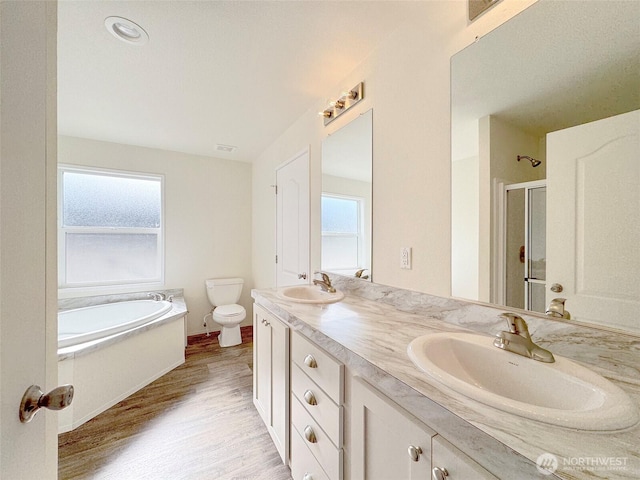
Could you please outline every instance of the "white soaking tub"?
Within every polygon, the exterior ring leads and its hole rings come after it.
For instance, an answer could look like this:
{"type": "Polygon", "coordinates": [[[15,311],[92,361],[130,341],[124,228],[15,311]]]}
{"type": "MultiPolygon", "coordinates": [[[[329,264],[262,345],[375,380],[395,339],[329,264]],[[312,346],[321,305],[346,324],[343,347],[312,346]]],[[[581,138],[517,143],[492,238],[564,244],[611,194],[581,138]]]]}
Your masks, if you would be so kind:
{"type": "Polygon", "coordinates": [[[75,394],[71,405],[58,413],[59,433],[71,431],[183,363],[185,359],[185,320],[187,312],[183,297],[178,297],[173,302],[145,300],[136,300],[98,305],[59,312],[58,359],[59,384],[74,384],[75,394]]]}

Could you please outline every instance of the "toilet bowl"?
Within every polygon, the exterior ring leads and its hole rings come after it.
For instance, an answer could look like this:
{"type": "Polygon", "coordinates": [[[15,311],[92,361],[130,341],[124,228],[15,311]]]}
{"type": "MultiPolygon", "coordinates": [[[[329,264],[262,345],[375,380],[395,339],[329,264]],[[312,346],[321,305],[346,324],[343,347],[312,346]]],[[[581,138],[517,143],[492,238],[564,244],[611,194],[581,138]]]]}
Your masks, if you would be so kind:
{"type": "Polygon", "coordinates": [[[239,278],[223,278],[219,279],[209,279],[205,281],[209,301],[214,306],[213,315],[213,321],[221,326],[221,332],[218,338],[221,347],[228,347],[238,345],[242,342],[240,328],[240,324],[246,317],[246,312],[245,308],[235,302],[239,300],[243,285],[243,279],[239,278]]]}

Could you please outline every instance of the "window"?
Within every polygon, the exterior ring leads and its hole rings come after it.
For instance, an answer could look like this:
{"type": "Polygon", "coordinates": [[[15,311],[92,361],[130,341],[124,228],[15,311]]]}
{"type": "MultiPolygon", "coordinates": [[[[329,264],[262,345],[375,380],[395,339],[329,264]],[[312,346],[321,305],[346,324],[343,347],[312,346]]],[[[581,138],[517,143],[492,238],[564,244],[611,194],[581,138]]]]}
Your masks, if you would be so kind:
{"type": "Polygon", "coordinates": [[[163,211],[162,207],[163,177],[94,169],[60,166],[59,171],[59,288],[157,283],[163,282],[163,211]]]}
{"type": "Polygon", "coordinates": [[[363,202],[361,198],[323,194],[321,199],[322,205],[322,256],[321,263],[323,269],[332,270],[348,270],[360,268],[362,255],[362,219],[363,202]]]}

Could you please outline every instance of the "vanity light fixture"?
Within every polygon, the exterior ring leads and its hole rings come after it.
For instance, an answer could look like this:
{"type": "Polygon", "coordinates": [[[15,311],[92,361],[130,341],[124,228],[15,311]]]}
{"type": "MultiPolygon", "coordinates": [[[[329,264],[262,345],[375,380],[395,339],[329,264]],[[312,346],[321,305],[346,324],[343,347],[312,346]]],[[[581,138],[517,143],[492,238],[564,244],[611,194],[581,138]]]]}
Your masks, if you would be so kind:
{"type": "Polygon", "coordinates": [[[324,125],[326,126],[338,117],[363,99],[363,82],[360,83],[348,91],[342,92],[341,97],[334,101],[329,102],[327,107],[318,114],[323,117],[324,125]]]}
{"type": "Polygon", "coordinates": [[[106,29],[116,38],[127,43],[139,46],[146,44],[149,39],[147,32],[139,25],[132,21],[122,17],[110,16],[105,19],[104,22],[106,29]]]}

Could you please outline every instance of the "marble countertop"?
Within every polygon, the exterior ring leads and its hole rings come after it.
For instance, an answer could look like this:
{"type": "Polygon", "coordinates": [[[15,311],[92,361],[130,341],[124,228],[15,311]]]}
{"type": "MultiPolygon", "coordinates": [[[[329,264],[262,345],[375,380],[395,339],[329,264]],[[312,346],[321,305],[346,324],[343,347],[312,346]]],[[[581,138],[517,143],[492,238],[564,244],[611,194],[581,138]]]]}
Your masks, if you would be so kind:
{"type": "MultiPolygon", "coordinates": [[[[253,290],[252,295],[255,300],[340,360],[354,373],[360,375],[386,395],[455,445],[499,478],[554,478],[537,470],[536,461],[543,454],[552,454],[558,458],[557,478],[570,479],[601,478],[640,479],[640,424],[622,431],[608,432],[579,431],[538,422],[500,411],[463,396],[432,380],[416,368],[407,355],[407,346],[414,338],[428,333],[460,331],[492,335],[504,329],[504,319],[498,318],[503,309],[403,290],[345,278],[333,282],[346,296],[342,302],[328,305],[312,305],[289,302],[278,297],[275,290],[253,290]]],[[[523,315],[529,325],[532,338],[541,346],[592,369],[623,389],[640,407],[640,337],[531,316],[523,315]]]]}

